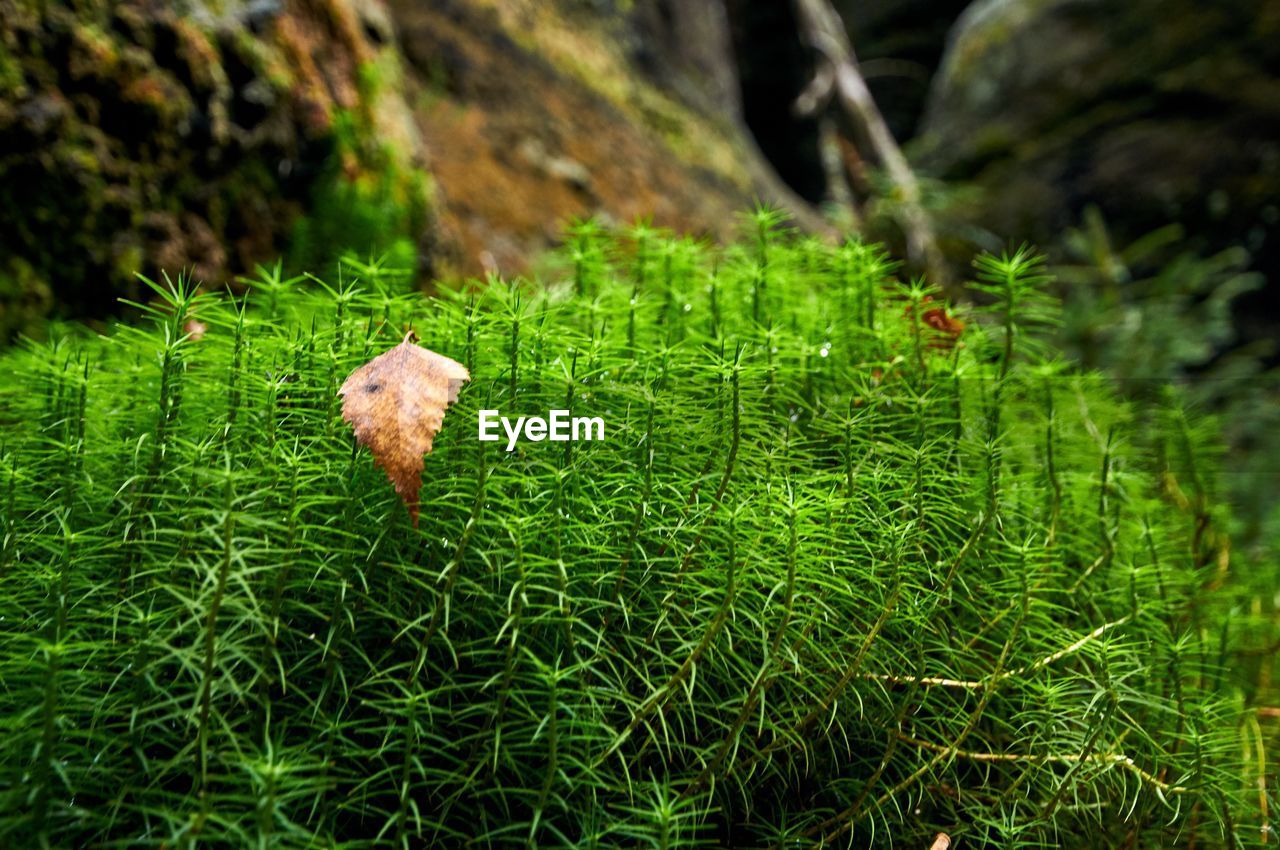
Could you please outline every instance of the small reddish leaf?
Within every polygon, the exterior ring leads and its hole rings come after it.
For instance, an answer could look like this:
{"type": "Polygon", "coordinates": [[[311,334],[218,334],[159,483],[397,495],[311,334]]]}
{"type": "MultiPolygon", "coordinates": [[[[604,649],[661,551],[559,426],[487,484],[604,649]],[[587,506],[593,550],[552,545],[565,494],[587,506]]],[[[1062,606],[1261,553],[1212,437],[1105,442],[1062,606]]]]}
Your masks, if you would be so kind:
{"type": "MultiPolygon", "coordinates": [[[[966,326],[964,321],[950,313],[945,305],[935,305],[933,297],[926,294],[920,301],[926,307],[921,313],[922,323],[936,333],[928,346],[933,349],[945,350],[953,348],[963,333],[966,326]]],[[[903,314],[910,318],[914,311],[913,305],[907,304],[903,314]]]]}
{"type": "Polygon", "coordinates": [[[965,329],[965,324],[963,320],[949,314],[944,307],[936,307],[923,312],[921,317],[924,323],[938,333],[938,337],[930,343],[933,348],[950,349],[960,337],[965,329]]]}
{"type": "Polygon", "coordinates": [[[414,526],[418,525],[418,499],[425,454],[431,453],[434,438],[441,428],[446,407],[457,400],[460,386],[471,377],[463,364],[414,344],[415,336],[411,330],[402,343],[355,370],[340,388],[343,418],[352,425],[359,443],[369,447],[378,465],[384,470],[408,509],[414,526]]]}

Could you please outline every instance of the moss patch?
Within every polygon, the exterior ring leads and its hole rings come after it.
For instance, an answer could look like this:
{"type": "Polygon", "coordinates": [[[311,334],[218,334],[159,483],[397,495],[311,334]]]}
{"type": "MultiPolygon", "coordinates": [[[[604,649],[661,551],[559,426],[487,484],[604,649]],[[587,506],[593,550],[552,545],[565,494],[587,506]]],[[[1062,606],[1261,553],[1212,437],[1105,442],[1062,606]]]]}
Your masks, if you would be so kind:
{"type": "Polygon", "coordinates": [[[0,469],[0,839],[13,846],[189,843],[218,847],[550,846],[928,846],[940,830],[973,848],[1244,846],[1258,837],[1258,759],[1241,705],[1220,671],[1235,639],[1217,628],[1220,599],[1203,587],[1222,565],[1207,437],[1171,406],[1137,415],[1098,377],[1053,367],[1037,333],[1050,309],[1029,256],[985,260],[978,270],[994,306],[959,328],[921,286],[901,286],[874,245],[828,247],[775,232],[776,216],[758,213],[746,241],[720,252],[644,227],[619,240],[579,226],[550,287],[498,283],[430,299],[391,292],[378,278],[304,289],[270,274],[248,303],[161,286],[153,326],[29,347],[6,358],[0,469]],[[473,375],[426,461],[419,528],[340,419],[337,389],[353,368],[402,340],[405,324],[473,375]],[[565,408],[605,420],[603,443],[524,442],[514,453],[475,439],[478,409],[528,416],[565,408]]]}

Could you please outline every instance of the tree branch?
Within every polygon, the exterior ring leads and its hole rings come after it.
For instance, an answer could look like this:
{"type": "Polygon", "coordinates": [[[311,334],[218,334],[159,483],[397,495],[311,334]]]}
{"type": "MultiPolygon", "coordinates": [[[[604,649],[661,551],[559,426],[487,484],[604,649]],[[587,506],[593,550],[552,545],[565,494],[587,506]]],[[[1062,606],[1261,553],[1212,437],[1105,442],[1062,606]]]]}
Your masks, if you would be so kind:
{"type": "Polygon", "coordinates": [[[922,204],[919,182],[883,118],[859,69],[857,60],[840,17],[828,0],[794,0],[803,37],[821,54],[823,63],[816,72],[814,81],[797,101],[797,109],[803,112],[813,112],[832,94],[849,117],[859,129],[896,188],[899,211],[897,218],[906,238],[908,258],[925,268],[932,282],[946,288],[950,283],[948,271],[930,219],[922,204]]]}

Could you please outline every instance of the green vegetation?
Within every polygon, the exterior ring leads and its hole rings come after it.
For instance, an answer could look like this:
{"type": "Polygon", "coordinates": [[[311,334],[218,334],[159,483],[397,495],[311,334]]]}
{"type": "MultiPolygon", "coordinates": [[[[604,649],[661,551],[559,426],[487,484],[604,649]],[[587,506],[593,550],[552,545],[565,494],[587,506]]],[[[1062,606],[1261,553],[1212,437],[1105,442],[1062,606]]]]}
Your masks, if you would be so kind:
{"type": "Polygon", "coordinates": [[[430,180],[425,171],[404,162],[391,146],[382,144],[374,136],[377,128],[354,115],[342,112],[335,120],[334,149],[313,189],[308,213],[292,224],[288,265],[299,270],[329,268],[345,251],[380,254],[394,267],[413,273],[419,254],[413,235],[426,232],[430,214],[430,180]],[[344,173],[347,168],[357,175],[353,178],[344,173]]]}
{"type": "Polygon", "coordinates": [[[1238,247],[1205,256],[1188,244],[1186,228],[1176,224],[1160,228],[1127,245],[1116,244],[1099,209],[1088,208],[1079,227],[1067,230],[1063,237],[1070,262],[1052,268],[1064,299],[1057,344],[1066,355],[1111,377],[1125,396],[1142,406],[1157,400],[1172,384],[1179,387],[1180,397],[1197,411],[1213,411],[1224,447],[1221,498],[1233,506],[1230,528],[1236,566],[1223,590],[1235,597],[1230,615],[1243,658],[1236,672],[1257,703],[1274,705],[1280,698],[1276,588],[1280,583],[1280,506],[1276,505],[1274,459],[1280,452],[1280,371],[1268,363],[1273,347],[1265,341],[1243,341],[1231,317],[1238,298],[1266,284],[1262,275],[1249,269],[1250,254],[1238,247]]]}
{"type": "Polygon", "coordinates": [[[350,252],[381,255],[384,262],[407,273],[402,278],[412,278],[418,270],[415,266],[425,254],[417,243],[430,229],[433,190],[430,176],[416,159],[405,123],[412,120],[396,100],[401,84],[399,63],[387,55],[361,65],[357,78],[360,95],[358,108],[336,110],[331,133],[332,148],[312,187],[305,214],[293,222],[288,243],[289,266],[301,272],[333,269],[335,260],[350,252]]]}
{"type": "Polygon", "coordinates": [[[1138,416],[1102,379],[1054,364],[1038,339],[1056,312],[1040,291],[1041,266],[1025,252],[977,264],[985,299],[958,340],[935,331],[927,287],[897,284],[880,249],[857,242],[834,248],[781,232],[772,214],[757,212],[742,243],[717,250],[641,226],[616,239],[587,224],[574,227],[555,282],[475,285],[431,299],[401,293],[375,263],[333,288],[265,275],[246,300],[157,285],[150,326],[60,337],[7,354],[0,461],[0,845],[19,847],[525,847],[928,846],[940,830],[972,847],[1255,847],[1265,838],[1267,799],[1259,799],[1260,735],[1225,671],[1236,642],[1208,589],[1227,566],[1214,493],[1214,441],[1167,397],[1138,416]],[[473,376],[426,460],[419,530],[339,416],[336,390],[350,370],[400,341],[408,324],[430,348],[467,364],[473,376]],[[475,439],[477,409],[520,415],[561,407],[606,420],[604,443],[521,443],[516,453],[475,439]],[[193,317],[208,328],[199,339],[183,331],[193,317]]]}

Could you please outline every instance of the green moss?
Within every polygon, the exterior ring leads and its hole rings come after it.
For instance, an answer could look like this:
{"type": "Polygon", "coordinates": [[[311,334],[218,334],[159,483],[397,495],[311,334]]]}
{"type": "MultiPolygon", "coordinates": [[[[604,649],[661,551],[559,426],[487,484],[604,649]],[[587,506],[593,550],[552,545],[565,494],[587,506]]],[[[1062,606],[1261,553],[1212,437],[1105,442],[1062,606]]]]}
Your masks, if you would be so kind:
{"type": "Polygon", "coordinates": [[[362,256],[390,254],[398,266],[411,269],[418,267],[418,238],[427,229],[430,213],[431,184],[425,172],[407,161],[402,152],[380,140],[372,123],[353,111],[342,111],[335,117],[335,145],[324,175],[317,182],[306,214],[295,223],[290,241],[289,264],[294,269],[326,268],[348,251],[362,256]]]}
{"type": "Polygon", "coordinates": [[[43,279],[32,265],[19,257],[8,257],[0,268],[0,338],[8,338],[18,333],[29,334],[38,333],[43,318],[53,300],[53,295],[47,280],[43,279]]]}
{"type": "Polygon", "coordinates": [[[100,79],[110,79],[117,71],[117,67],[120,60],[120,45],[97,24],[87,22],[75,25],[72,29],[72,46],[73,54],[70,60],[70,71],[73,79],[88,77],[100,79]]]}
{"type": "Polygon", "coordinates": [[[7,355],[0,414],[0,841],[8,846],[479,847],[926,846],[943,830],[969,848],[1251,846],[1258,841],[1257,760],[1237,695],[1223,684],[1222,662],[1234,644],[1204,583],[1217,569],[1210,441],[1172,405],[1137,414],[1098,377],[1055,366],[1038,333],[1054,312],[1039,292],[1040,265],[1025,253],[979,265],[992,308],[972,315],[960,339],[931,331],[929,289],[897,284],[880,249],[857,243],[835,248],[777,233],[772,214],[754,215],[748,241],[720,251],[643,227],[618,240],[582,224],[547,287],[499,283],[431,298],[391,292],[376,273],[308,289],[268,269],[245,304],[160,286],[150,326],[58,340],[7,355]],[[341,418],[337,389],[353,368],[401,341],[408,325],[433,349],[467,363],[472,376],[426,460],[418,528],[341,418]],[[605,419],[604,442],[495,444],[476,441],[478,409],[530,416],[558,407],[605,419]]]}
{"type": "Polygon", "coordinates": [[[15,56],[5,48],[2,41],[0,41],[0,89],[12,91],[18,91],[24,84],[22,69],[15,56]]]}

